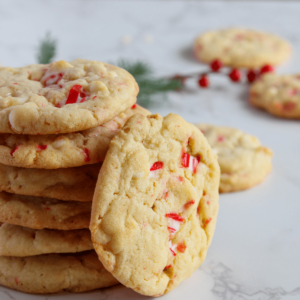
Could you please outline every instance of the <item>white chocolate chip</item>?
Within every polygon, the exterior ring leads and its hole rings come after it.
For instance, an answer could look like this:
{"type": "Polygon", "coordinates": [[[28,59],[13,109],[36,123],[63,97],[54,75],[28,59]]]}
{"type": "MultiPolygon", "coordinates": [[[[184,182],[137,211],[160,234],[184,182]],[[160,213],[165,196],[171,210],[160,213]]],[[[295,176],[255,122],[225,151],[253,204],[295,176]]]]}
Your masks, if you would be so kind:
{"type": "Polygon", "coordinates": [[[144,176],[144,172],[138,172],[134,174],[133,174],[132,178],[135,179],[142,178],[144,176]]]}
{"type": "Polygon", "coordinates": [[[53,144],[52,142],[52,147],[56,148],[60,148],[61,147],[65,144],[65,140],[63,139],[60,139],[56,140],[53,144]]]}

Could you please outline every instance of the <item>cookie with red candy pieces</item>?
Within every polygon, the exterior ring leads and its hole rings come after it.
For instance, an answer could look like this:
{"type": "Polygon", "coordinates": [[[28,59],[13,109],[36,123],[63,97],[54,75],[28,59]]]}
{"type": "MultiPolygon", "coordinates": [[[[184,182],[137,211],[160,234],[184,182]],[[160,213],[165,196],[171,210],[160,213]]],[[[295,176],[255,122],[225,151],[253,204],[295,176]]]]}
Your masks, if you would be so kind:
{"type": "Polygon", "coordinates": [[[92,202],[94,191],[100,168],[102,163],[96,163],[98,164],[87,165],[79,167],[59,169],[32,169],[9,166],[0,163],[0,191],[4,191],[9,193],[32,196],[53,198],[66,201],[92,202]]]}
{"type": "Polygon", "coordinates": [[[21,68],[0,67],[0,133],[8,133],[37,135],[65,133],[80,131],[95,127],[107,122],[117,115],[135,104],[138,91],[138,86],[132,75],[123,69],[106,63],[82,59],[78,59],[70,62],[57,61],[47,65],[31,65],[21,68]]]}
{"type": "Polygon", "coordinates": [[[26,257],[10,257],[0,256],[0,285],[16,290],[27,293],[36,294],[45,294],[63,292],[67,291],[70,292],[79,293],[112,286],[119,283],[109,272],[108,273],[98,259],[94,250],[79,253],[57,254],[48,254],[26,257]]]}
{"type": "Polygon", "coordinates": [[[272,164],[271,162],[273,154],[272,149],[262,146],[260,142],[256,137],[241,131],[239,129],[221,126],[216,126],[208,124],[197,124],[197,126],[205,136],[218,157],[218,161],[221,171],[219,191],[223,193],[243,190],[251,188],[259,183],[263,182],[272,169],[272,164]]]}
{"type": "Polygon", "coordinates": [[[149,111],[134,103],[132,107],[116,116],[111,120],[99,126],[83,131],[65,134],[49,135],[27,135],[5,134],[0,134],[0,163],[7,165],[26,168],[38,168],[47,169],[68,168],[97,163],[103,161],[108,148],[109,143],[113,136],[116,135],[130,117],[136,113],[146,115],[150,114],[149,111]]]}
{"type": "Polygon", "coordinates": [[[266,73],[260,78],[254,82],[250,89],[250,93],[249,102],[255,106],[266,110],[270,113],[276,116],[283,118],[296,119],[300,119],[300,74],[290,75],[280,75],[273,73],[266,73]]]}
{"type": "Polygon", "coordinates": [[[195,126],[185,121],[178,115],[170,114],[164,118],[158,114],[147,116],[135,115],[129,119],[123,128],[112,140],[100,172],[94,195],[90,228],[94,247],[105,268],[124,285],[144,295],[155,296],[162,295],[172,290],[193,273],[203,263],[214,232],[218,209],[218,193],[220,172],[216,156],[203,135],[195,126]]]}
{"type": "Polygon", "coordinates": [[[196,38],[194,45],[194,53],[196,58],[205,63],[211,63],[219,59],[225,66],[229,66],[235,68],[247,68],[251,69],[260,68],[266,65],[277,65],[287,60],[291,54],[291,47],[288,42],[278,36],[249,29],[239,28],[228,28],[230,29],[225,29],[209,31],[196,38]]]}
{"type": "Polygon", "coordinates": [[[42,229],[46,228],[50,229],[67,230],[83,229],[89,227],[91,211],[91,202],[66,201],[62,201],[54,199],[38,197],[20,195],[3,192],[0,192],[0,222],[23,226],[34,229],[42,229]]]}
{"type": "Polygon", "coordinates": [[[82,252],[93,249],[90,233],[89,229],[67,230],[37,229],[34,229],[6,223],[0,223],[0,256],[26,257],[52,253],[71,253],[82,252]]]}

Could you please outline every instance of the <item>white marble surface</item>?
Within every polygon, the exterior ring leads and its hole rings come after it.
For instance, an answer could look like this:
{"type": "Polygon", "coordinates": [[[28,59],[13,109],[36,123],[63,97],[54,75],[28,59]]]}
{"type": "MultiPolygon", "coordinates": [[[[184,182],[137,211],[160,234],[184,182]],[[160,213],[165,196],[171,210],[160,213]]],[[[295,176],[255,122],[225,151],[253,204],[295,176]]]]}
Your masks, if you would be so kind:
{"type": "MultiPolygon", "coordinates": [[[[220,196],[220,210],[216,232],[205,263],[186,281],[163,299],[244,300],[281,300],[300,299],[300,213],[300,122],[275,118],[262,111],[258,111],[247,104],[247,85],[230,83],[227,79],[214,77],[210,90],[200,90],[191,82],[185,92],[170,94],[168,103],[161,106],[155,105],[150,110],[165,115],[170,112],[178,113],[191,122],[206,122],[234,126],[259,137],[263,144],[274,149],[273,172],[264,183],[250,190],[220,196]]],[[[205,66],[198,63],[191,57],[191,44],[196,35],[211,28],[234,26],[245,26],[276,33],[286,38],[292,43],[294,54],[289,63],[279,68],[282,73],[300,71],[300,3],[284,1],[278,2],[225,2],[121,1],[117,2],[109,1],[76,0],[62,1],[12,0],[0,2],[0,61],[2,65],[20,66],[35,62],[35,52],[38,40],[49,30],[59,41],[58,54],[56,58],[69,60],[79,57],[113,62],[121,58],[148,60],[154,67],[157,75],[169,75],[204,70],[205,66]]],[[[0,287],[0,299],[40,300],[51,299],[93,300],[140,299],[146,298],[118,285],[117,287],[80,295],[66,294],[43,296],[26,295],[0,287]]]]}

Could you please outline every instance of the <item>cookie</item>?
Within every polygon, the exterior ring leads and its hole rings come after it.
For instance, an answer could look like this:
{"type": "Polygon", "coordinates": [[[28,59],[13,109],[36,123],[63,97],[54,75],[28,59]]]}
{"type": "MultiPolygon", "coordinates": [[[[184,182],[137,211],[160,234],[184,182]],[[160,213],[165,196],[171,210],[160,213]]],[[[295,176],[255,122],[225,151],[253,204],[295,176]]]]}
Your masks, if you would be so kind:
{"type": "Polygon", "coordinates": [[[131,74],[121,68],[97,61],[79,59],[69,62],[57,61],[47,65],[31,65],[21,68],[0,67],[0,133],[30,134],[30,135],[66,133],[80,131],[101,125],[132,106],[136,101],[136,97],[138,93],[138,86],[131,74]]]}
{"type": "Polygon", "coordinates": [[[8,257],[0,256],[0,284],[7,287],[20,291],[28,293],[39,294],[55,293],[65,291],[78,293],[111,286],[119,283],[103,266],[98,259],[96,254],[93,250],[91,251],[75,254],[49,254],[27,257],[8,257]]]}
{"type": "Polygon", "coordinates": [[[79,132],[66,134],[48,135],[30,135],[0,134],[0,163],[18,167],[51,169],[77,167],[87,164],[94,164],[103,160],[107,151],[109,143],[112,138],[123,126],[128,119],[135,113],[146,115],[150,114],[149,111],[137,105],[133,105],[131,108],[120,114],[108,122],[97,127],[87,130],[79,132]]]}
{"type": "Polygon", "coordinates": [[[38,230],[11,224],[4,223],[0,224],[0,256],[5,256],[22,257],[53,253],[70,253],[81,252],[93,249],[90,233],[89,229],[71,230],[58,230],[44,229],[38,230]]]}
{"type": "Polygon", "coordinates": [[[234,128],[204,124],[198,124],[197,126],[202,132],[217,155],[221,171],[220,184],[220,192],[224,193],[248,189],[262,182],[270,172],[272,167],[271,161],[273,154],[271,149],[262,146],[259,140],[255,137],[251,135],[234,128]]]}
{"type": "Polygon", "coordinates": [[[300,119],[300,74],[292,75],[279,75],[272,73],[268,73],[263,75],[260,79],[256,80],[250,89],[250,96],[249,100],[252,105],[262,108],[266,110],[270,113],[278,117],[296,119],[300,119]]]}
{"type": "Polygon", "coordinates": [[[43,169],[30,169],[7,166],[0,163],[0,191],[24,195],[32,196],[53,198],[66,201],[78,201],[85,202],[92,201],[95,187],[102,162],[97,164],[89,165],[80,167],[61,169],[55,169],[51,170],[43,169]]]}
{"type": "Polygon", "coordinates": [[[35,229],[43,229],[45,228],[63,230],[81,229],[89,227],[91,208],[91,202],[63,201],[47,198],[20,195],[3,192],[0,192],[0,222],[23,226],[35,229]]]}
{"type": "Polygon", "coordinates": [[[224,65],[237,68],[259,68],[267,64],[273,65],[277,65],[287,60],[291,54],[291,48],[288,42],[277,36],[271,34],[248,29],[236,28],[231,28],[229,29],[216,30],[207,32],[197,38],[194,43],[194,51],[196,58],[205,63],[210,63],[217,59],[221,60],[224,65]]]}
{"type": "Polygon", "coordinates": [[[120,132],[112,140],[100,172],[93,201],[91,223],[90,227],[94,247],[105,268],[124,285],[144,295],[157,296],[169,292],[195,271],[204,260],[214,232],[218,208],[219,168],[216,156],[205,138],[195,126],[186,122],[179,115],[171,114],[164,118],[158,114],[147,116],[135,115],[131,117],[120,132]]]}

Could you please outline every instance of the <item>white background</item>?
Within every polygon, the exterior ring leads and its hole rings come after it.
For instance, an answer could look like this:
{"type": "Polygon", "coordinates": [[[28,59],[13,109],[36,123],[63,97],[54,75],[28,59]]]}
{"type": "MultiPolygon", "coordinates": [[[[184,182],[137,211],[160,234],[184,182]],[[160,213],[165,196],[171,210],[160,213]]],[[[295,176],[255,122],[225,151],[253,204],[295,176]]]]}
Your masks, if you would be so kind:
{"type": "MultiPolygon", "coordinates": [[[[264,145],[274,150],[273,171],[264,183],[250,190],[220,196],[220,209],[215,236],[204,264],[187,280],[163,299],[244,300],[276,300],[300,299],[300,195],[300,121],[280,119],[248,106],[248,84],[233,84],[225,77],[213,76],[210,90],[202,90],[190,81],[186,91],[170,93],[168,102],[154,104],[150,109],[154,113],[158,112],[165,115],[171,112],[178,113],[190,122],[207,122],[239,128],[258,137],[264,145]]],[[[48,30],[58,41],[58,51],[56,59],[72,60],[77,57],[112,62],[116,62],[121,58],[146,61],[152,65],[157,76],[203,71],[207,68],[193,59],[191,49],[194,38],[209,29],[234,26],[248,27],[278,34],[290,41],[294,50],[293,56],[287,64],[277,69],[281,74],[300,71],[300,3],[284,1],[278,2],[267,1],[245,2],[137,1],[58,0],[54,1],[20,0],[0,1],[0,63],[5,66],[22,66],[36,62],[36,53],[38,42],[48,30]]],[[[130,290],[119,286],[84,294],[66,294],[42,296],[27,295],[0,287],[0,299],[35,299],[82,299],[86,300],[146,299],[130,290]]]]}

